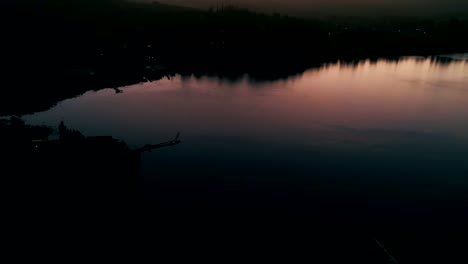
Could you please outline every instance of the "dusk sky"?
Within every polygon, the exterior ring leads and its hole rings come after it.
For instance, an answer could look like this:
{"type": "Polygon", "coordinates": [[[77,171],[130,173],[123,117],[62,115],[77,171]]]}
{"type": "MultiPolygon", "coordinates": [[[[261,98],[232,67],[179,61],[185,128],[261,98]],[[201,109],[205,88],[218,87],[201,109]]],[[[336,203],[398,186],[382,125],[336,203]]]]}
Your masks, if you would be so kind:
{"type": "MultiPolygon", "coordinates": [[[[353,13],[386,12],[392,13],[399,12],[406,14],[440,13],[455,12],[468,12],[468,0],[159,0],[159,2],[164,3],[188,6],[202,8],[224,4],[233,4],[258,10],[265,11],[279,11],[284,13],[305,15],[309,14],[324,13],[336,13],[341,14],[349,12],[353,13]]],[[[140,1],[153,2],[153,0],[133,0],[140,1]]]]}

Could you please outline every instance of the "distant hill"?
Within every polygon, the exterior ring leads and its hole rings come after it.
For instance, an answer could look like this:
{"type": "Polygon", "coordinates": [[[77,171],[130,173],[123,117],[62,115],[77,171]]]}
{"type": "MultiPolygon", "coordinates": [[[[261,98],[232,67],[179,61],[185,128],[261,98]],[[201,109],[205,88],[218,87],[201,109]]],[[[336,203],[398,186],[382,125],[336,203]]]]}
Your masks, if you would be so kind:
{"type": "Polygon", "coordinates": [[[2,1],[4,8],[0,9],[0,17],[4,26],[3,54],[17,62],[11,51],[21,51],[22,55],[47,57],[49,61],[53,58],[69,63],[75,59],[85,60],[87,54],[95,53],[102,49],[112,49],[126,45],[140,47],[146,44],[156,48],[165,58],[168,50],[174,51],[179,55],[179,60],[171,63],[177,63],[184,59],[196,57],[202,51],[212,55],[222,53],[226,61],[242,57],[253,59],[263,53],[266,58],[273,54],[277,57],[292,58],[294,54],[298,56],[295,60],[305,60],[305,54],[316,59],[325,55],[336,57],[343,55],[392,53],[397,54],[431,53],[441,50],[459,50],[466,46],[466,36],[459,33],[466,32],[468,19],[455,19],[451,17],[444,20],[436,20],[412,18],[408,19],[394,19],[382,18],[354,20],[341,20],[337,18],[330,20],[301,19],[279,14],[262,14],[231,6],[205,10],[176,6],[154,1],[142,3],[123,0],[22,0],[18,1],[2,1]],[[68,55],[64,57],[57,51],[62,51],[68,55]]]}
{"type": "Polygon", "coordinates": [[[178,5],[169,4],[163,3],[156,1],[152,1],[150,2],[144,2],[146,3],[141,2],[129,2],[130,4],[134,6],[138,4],[139,3],[141,8],[148,8],[156,12],[193,12],[200,11],[202,10],[190,7],[178,5]]]}
{"type": "MultiPolygon", "coordinates": [[[[279,12],[287,15],[305,17],[327,16],[331,15],[342,16],[430,16],[453,15],[468,15],[468,1],[458,0],[380,0],[376,1],[362,0],[312,0],[278,0],[274,1],[270,0],[258,0],[254,1],[250,0],[157,0],[163,3],[206,9],[217,6],[224,5],[234,5],[265,13],[279,12]]],[[[150,3],[153,0],[128,0],[130,1],[150,3]]]]}

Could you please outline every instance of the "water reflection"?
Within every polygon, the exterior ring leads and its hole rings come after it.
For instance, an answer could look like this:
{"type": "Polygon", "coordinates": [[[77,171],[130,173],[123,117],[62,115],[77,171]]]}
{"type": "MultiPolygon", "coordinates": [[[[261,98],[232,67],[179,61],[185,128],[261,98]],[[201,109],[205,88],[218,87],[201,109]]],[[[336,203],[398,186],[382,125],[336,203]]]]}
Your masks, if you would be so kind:
{"type": "MultiPolygon", "coordinates": [[[[445,66],[450,67],[454,67],[455,71],[463,71],[468,60],[468,56],[465,54],[452,54],[450,55],[443,55],[428,57],[410,57],[380,58],[374,58],[363,60],[349,60],[337,61],[332,63],[318,64],[308,70],[300,70],[289,72],[278,73],[276,72],[262,76],[243,74],[239,75],[211,74],[204,73],[188,74],[182,74],[181,76],[186,79],[193,76],[199,79],[207,77],[215,78],[222,81],[229,82],[235,82],[247,79],[251,83],[271,82],[291,79],[301,77],[305,72],[320,71],[327,68],[339,66],[339,68],[349,68],[357,70],[364,66],[377,68],[386,68],[381,64],[391,64],[400,66],[404,64],[412,70],[416,72],[427,71],[427,67],[432,68],[436,68],[445,66]]],[[[403,71],[410,70],[399,67],[399,69],[403,71]]],[[[448,72],[453,71],[449,69],[448,72]]]]}
{"type": "Polygon", "coordinates": [[[134,145],[139,145],[153,141],[154,137],[166,137],[179,130],[192,137],[232,137],[292,144],[312,142],[337,141],[336,127],[348,127],[358,129],[385,129],[449,134],[454,136],[465,137],[468,99],[467,88],[468,67],[466,60],[455,60],[450,63],[439,63],[437,59],[406,58],[398,60],[362,61],[356,64],[339,63],[326,65],[321,68],[309,70],[302,75],[279,81],[269,82],[252,81],[247,74],[235,81],[211,77],[179,76],[170,80],[166,79],[155,82],[139,84],[121,88],[124,93],[118,95],[112,89],[86,93],[81,97],[65,101],[49,111],[28,116],[27,120],[36,123],[57,124],[64,118],[72,126],[78,128],[87,134],[111,134],[134,145]]]}
{"type": "Polygon", "coordinates": [[[180,76],[155,82],[139,84],[121,88],[123,93],[116,94],[113,89],[87,93],[83,96],[65,101],[48,111],[27,116],[28,121],[38,124],[57,124],[63,119],[72,127],[78,129],[88,136],[109,135],[124,140],[132,147],[172,137],[175,130],[184,133],[184,144],[176,149],[145,155],[143,160],[146,167],[143,171],[150,177],[163,171],[170,174],[207,174],[232,175],[223,180],[238,178],[240,174],[263,179],[257,172],[278,175],[279,179],[287,175],[327,182],[339,175],[340,181],[348,183],[358,181],[367,191],[378,186],[393,186],[401,191],[417,192],[441,187],[463,189],[468,182],[459,176],[468,174],[468,167],[463,160],[468,153],[468,78],[467,61],[458,60],[441,64],[433,59],[406,58],[399,60],[362,61],[353,66],[343,63],[332,64],[310,70],[299,76],[276,82],[252,82],[247,75],[235,81],[209,77],[180,76]],[[452,182],[439,177],[447,173],[451,174],[452,182]],[[427,188],[415,188],[414,181],[427,188]],[[420,173],[426,175],[426,180],[420,181],[420,173]]]}

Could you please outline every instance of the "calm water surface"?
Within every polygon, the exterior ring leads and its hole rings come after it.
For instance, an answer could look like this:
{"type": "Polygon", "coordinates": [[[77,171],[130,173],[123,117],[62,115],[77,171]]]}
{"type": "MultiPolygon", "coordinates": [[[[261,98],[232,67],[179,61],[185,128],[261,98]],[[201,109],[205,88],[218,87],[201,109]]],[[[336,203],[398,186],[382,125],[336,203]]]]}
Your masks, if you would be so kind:
{"type": "Polygon", "coordinates": [[[181,77],[123,87],[123,93],[117,94],[111,89],[87,93],[80,97],[64,101],[48,111],[24,117],[28,121],[34,124],[58,125],[63,119],[69,127],[79,130],[88,136],[99,135],[111,135],[125,141],[132,147],[169,140],[181,130],[183,143],[177,146],[144,154],[142,158],[143,185],[147,196],[161,201],[207,203],[214,200],[250,202],[260,200],[277,208],[315,207],[340,204],[343,210],[379,210],[386,212],[409,214],[417,208],[418,215],[430,214],[438,206],[448,210],[443,201],[454,207],[453,213],[459,213],[468,189],[468,61],[466,55],[457,55],[458,60],[442,63],[431,59],[410,57],[394,61],[380,60],[376,62],[362,61],[354,65],[337,63],[310,70],[286,80],[259,83],[247,76],[234,82],[210,77],[181,77]]]}

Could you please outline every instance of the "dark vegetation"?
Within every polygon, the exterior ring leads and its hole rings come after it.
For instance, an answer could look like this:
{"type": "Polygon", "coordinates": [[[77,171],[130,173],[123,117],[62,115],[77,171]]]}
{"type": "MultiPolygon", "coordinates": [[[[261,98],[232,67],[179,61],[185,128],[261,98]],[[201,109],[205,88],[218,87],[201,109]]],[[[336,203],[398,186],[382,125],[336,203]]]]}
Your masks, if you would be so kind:
{"type": "Polygon", "coordinates": [[[57,128],[58,139],[49,139],[55,130],[45,126],[34,126],[28,125],[18,117],[14,116],[8,119],[0,119],[0,152],[2,159],[2,174],[3,186],[9,186],[8,193],[12,193],[17,200],[34,198],[35,202],[49,205],[74,206],[80,204],[85,204],[90,208],[98,206],[94,203],[114,201],[124,197],[126,201],[135,191],[139,165],[139,153],[128,148],[125,143],[110,137],[86,137],[78,131],[67,128],[62,122],[57,128]]]}
{"type": "Polygon", "coordinates": [[[468,19],[447,17],[435,19],[400,17],[349,19],[306,20],[276,14],[270,15],[255,13],[235,7],[225,7],[203,11],[154,3],[150,5],[108,0],[104,1],[33,1],[3,2],[0,10],[4,29],[1,47],[3,77],[0,104],[0,114],[20,114],[43,110],[60,100],[78,95],[89,89],[111,88],[142,81],[146,79],[154,80],[178,73],[184,75],[220,75],[233,80],[247,73],[252,79],[263,80],[285,78],[326,62],[341,60],[353,61],[361,58],[394,57],[402,55],[427,55],[467,51],[468,43],[468,19]],[[26,93],[29,100],[23,101],[26,93]]]}
{"type": "Polygon", "coordinates": [[[4,174],[3,180],[12,181],[2,185],[13,187],[9,192],[13,191],[15,197],[28,199],[32,197],[50,199],[39,202],[51,205],[59,205],[68,206],[85,205],[89,208],[94,208],[104,203],[108,205],[115,204],[121,205],[134,200],[137,195],[140,165],[140,155],[145,152],[149,152],[156,149],[178,145],[181,141],[177,138],[173,140],[155,145],[148,144],[141,148],[131,150],[126,143],[109,136],[86,137],[81,132],[68,128],[62,121],[55,130],[46,126],[32,126],[27,124],[20,118],[13,116],[9,118],[0,118],[0,156],[3,165],[1,169],[4,174]],[[56,140],[52,137],[56,131],[56,140]],[[18,177],[11,177],[14,175],[22,175],[18,177]]]}
{"type": "MultiPolygon", "coordinates": [[[[47,247],[60,248],[61,253],[54,253],[53,256],[65,255],[71,243],[77,246],[92,234],[95,240],[107,228],[115,231],[118,225],[121,231],[124,224],[128,225],[132,207],[137,199],[137,193],[139,166],[139,154],[129,149],[124,142],[108,137],[85,137],[79,132],[68,128],[62,123],[55,131],[59,130],[59,138],[55,140],[46,140],[54,132],[53,128],[30,126],[15,116],[8,119],[0,119],[0,180],[3,202],[2,208],[4,237],[10,252],[25,258],[36,258],[44,254],[47,247]],[[26,249],[30,253],[24,253],[26,249]]],[[[87,239],[86,245],[97,245],[87,239]]],[[[70,252],[67,257],[73,257],[70,252]]]]}

